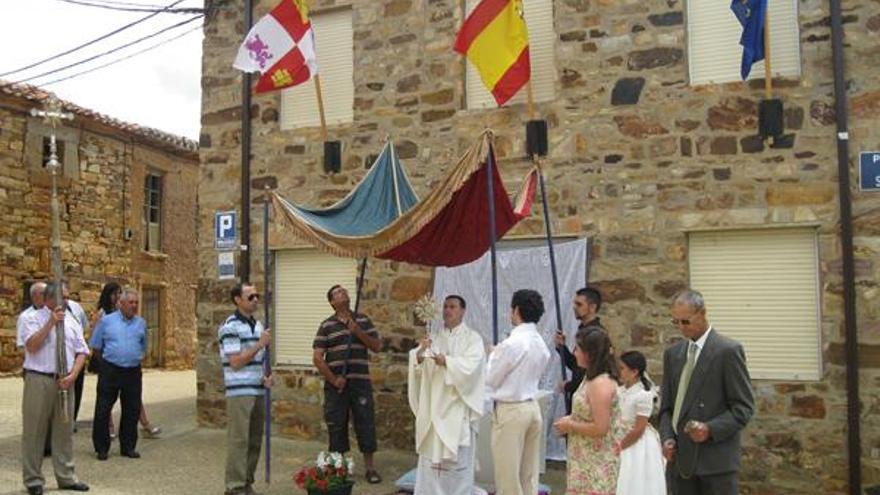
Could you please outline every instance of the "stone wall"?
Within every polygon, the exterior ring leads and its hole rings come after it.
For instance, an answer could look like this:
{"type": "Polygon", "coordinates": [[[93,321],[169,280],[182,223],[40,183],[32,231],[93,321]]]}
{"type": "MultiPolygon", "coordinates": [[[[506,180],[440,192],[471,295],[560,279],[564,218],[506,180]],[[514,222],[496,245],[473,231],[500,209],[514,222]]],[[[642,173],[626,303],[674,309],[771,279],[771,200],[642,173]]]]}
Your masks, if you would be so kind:
{"type": "MultiPolygon", "coordinates": [[[[679,336],[668,324],[668,301],[688,278],[686,231],[695,229],[818,224],[822,307],[823,377],[815,382],[755,381],[759,413],[746,432],[743,482],[747,493],[844,493],[847,483],[843,315],[830,32],[826,1],[799,1],[802,77],[776,81],[777,93],[785,102],[786,135],[773,149],[755,138],[757,107],[764,81],[693,87],[688,85],[683,0],[562,0],[554,2],[557,83],[555,100],[535,106],[550,125],[551,153],[545,165],[555,234],[593,237],[595,253],[589,273],[608,301],[602,313],[618,349],[640,348],[650,356],[650,368],[659,374],[662,349],[679,336]]],[[[392,0],[357,2],[313,1],[314,16],[326,8],[351,7],[354,25],[354,123],[330,127],[331,137],[344,142],[343,168],[340,174],[326,175],[321,169],[321,133],[315,128],[281,131],[278,122],[280,99],[275,93],[253,99],[253,173],[257,197],[264,181],[277,182],[279,191],[297,203],[327,205],[343,196],[365,174],[364,159],[378,151],[387,133],[394,138],[418,194],[428,190],[485,126],[496,130],[499,164],[507,180],[516,181],[530,166],[524,156],[524,106],[478,111],[464,109],[463,60],[449,49],[463,18],[459,0],[392,0]]],[[[206,22],[203,67],[203,113],[199,224],[199,416],[203,425],[223,423],[223,398],[215,335],[217,325],[230,310],[225,296],[230,284],[217,282],[212,237],[213,212],[238,207],[240,167],[240,78],[229,66],[244,32],[241,13],[223,9],[206,22]]],[[[430,288],[431,270],[397,263],[373,262],[367,279],[365,308],[382,330],[386,348],[371,365],[377,388],[380,446],[412,448],[412,419],[405,398],[405,351],[412,347],[418,329],[408,306],[430,288]]],[[[880,446],[877,409],[880,405],[880,313],[877,260],[880,249],[880,196],[854,190],[861,378],[863,468],[866,487],[880,484],[880,460],[871,456],[880,446]]],[[[852,0],[844,3],[851,124],[851,161],[858,151],[880,147],[877,113],[880,108],[877,55],[880,51],[880,17],[870,0],[852,0]]],[[[277,369],[281,384],[273,395],[277,431],[295,438],[326,438],[321,418],[321,381],[312,369],[277,369]]],[[[510,235],[539,235],[544,231],[541,217],[534,214],[510,235]]],[[[292,247],[295,242],[273,231],[272,248],[292,247]]],[[[253,222],[251,249],[260,254],[259,221],[253,222]]],[[[261,281],[259,256],[252,259],[252,280],[261,281]]],[[[274,1],[257,4],[255,19],[269,10],[274,1]]]]}
{"type": "MultiPolygon", "coordinates": [[[[72,170],[66,168],[59,189],[61,216],[62,254],[65,276],[69,281],[73,298],[79,300],[91,316],[103,285],[112,280],[135,287],[149,285],[163,288],[160,316],[164,327],[163,365],[172,368],[192,368],[195,360],[195,218],[198,163],[193,151],[172,151],[152,145],[105,124],[79,116],[59,134],[72,137],[67,148],[76,147],[72,170]],[[143,251],[143,202],[144,172],[148,169],[162,172],[167,178],[164,182],[164,254],[151,254],[143,251]],[[132,230],[132,238],[127,241],[124,234],[126,227],[132,230]]],[[[51,278],[51,216],[49,208],[51,176],[40,164],[41,148],[28,147],[39,127],[26,113],[35,103],[5,95],[0,100],[0,209],[4,220],[0,225],[0,293],[0,373],[19,370],[23,356],[15,346],[16,319],[23,302],[23,283],[51,278]]]]}

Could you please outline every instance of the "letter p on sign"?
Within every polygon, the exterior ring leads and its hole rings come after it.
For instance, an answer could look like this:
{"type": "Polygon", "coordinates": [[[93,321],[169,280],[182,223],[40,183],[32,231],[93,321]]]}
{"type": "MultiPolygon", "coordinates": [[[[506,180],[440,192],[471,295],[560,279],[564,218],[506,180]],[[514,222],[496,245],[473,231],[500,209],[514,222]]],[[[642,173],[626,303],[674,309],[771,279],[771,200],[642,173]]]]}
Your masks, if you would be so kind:
{"type": "Polygon", "coordinates": [[[220,249],[235,249],[237,242],[236,219],[236,211],[229,211],[227,212],[216,212],[215,217],[215,248],[220,249]]]}

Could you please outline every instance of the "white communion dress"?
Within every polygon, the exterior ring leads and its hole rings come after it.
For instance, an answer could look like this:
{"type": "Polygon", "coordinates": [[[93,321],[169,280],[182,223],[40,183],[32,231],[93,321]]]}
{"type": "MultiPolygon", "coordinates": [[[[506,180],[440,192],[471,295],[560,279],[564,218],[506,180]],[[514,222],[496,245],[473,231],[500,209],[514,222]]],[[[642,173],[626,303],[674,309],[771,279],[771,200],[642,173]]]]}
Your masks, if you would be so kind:
{"type": "MultiPolygon", "coordinates": [[[[633,445],[621,451],[616,495],[666,495],[665,469],[659,434],[649,423],[641,436],[633,445]]],[[[639,380],[633,385],[619,388],[621,413],[624,431],[629,432],[635,424],[637,416],[651,417],[656,395],[654,389],[647,391],[639,380]]]]}

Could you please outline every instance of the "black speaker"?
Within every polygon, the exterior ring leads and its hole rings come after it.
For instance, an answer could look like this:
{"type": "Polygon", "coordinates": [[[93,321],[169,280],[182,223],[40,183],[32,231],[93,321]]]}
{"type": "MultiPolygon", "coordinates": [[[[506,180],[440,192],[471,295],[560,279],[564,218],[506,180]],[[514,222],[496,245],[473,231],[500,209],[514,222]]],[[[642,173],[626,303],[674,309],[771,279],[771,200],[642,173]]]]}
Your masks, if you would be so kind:
{"type": "Polygon", "coordinates": [[[548,137],[547,122],[544,120],[531,120],[527,122],[526,131],[526,136],[527,154],[529,157],[540,156],[546,156],[548,152],[548,137]]]}
{"type": "Polygon", "coordinates": [[[327,173],[339,173],[341,170],[341,141],[324,141],[324,171],[327,173]]]}
{"type": "Polygon", "coordinates": [[[780,99],[767,99],[761,101],[759,105],[759,134],[762,139],[775,138],[782,136],[784,132],[784,115],[783,104],[780,99]]]}

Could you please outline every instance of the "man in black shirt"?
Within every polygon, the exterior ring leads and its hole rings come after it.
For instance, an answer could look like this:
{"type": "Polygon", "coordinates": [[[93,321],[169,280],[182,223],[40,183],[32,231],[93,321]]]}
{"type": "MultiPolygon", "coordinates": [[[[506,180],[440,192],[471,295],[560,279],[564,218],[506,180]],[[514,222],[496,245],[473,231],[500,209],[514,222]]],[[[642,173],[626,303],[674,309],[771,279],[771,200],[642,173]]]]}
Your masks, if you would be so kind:
{"type": "Polygon", "coordinates": [[[350,451],[348,429],[349,414],[351,415],[359,448],[363,454],[367,481],[371,483],[380,483],[381,479],[374,466],[373,455],[377,449],[375,430],[374,404],[368,365],[368,351],[380,352],[382,344],[378,332],[369,318],[361,313],[354,314],[350,307],[350,298],[345,288],[335,284],[327,293],[327,300],[336,312],[321,324],[313,343],[313,362],[325,379],[324,388],[324,417],[327,424],[329,436],[329,451],[343,453],[350,451]]]}
{"type": "MultiPolygon", "coordinates": [[[[601,294],[595,289],[586,287],[578,290],[573,302],[573,307],[576,317],[579,321],[578,331],[585,329],[594,330],[604,330],[597,313],[601,306],[601,294]]],[[[564,382],[564,390],[567,414],[571,414],[572,408],[572,397],[580,385],[584,377],[585,370],[579,367],[575,357],[565,344],[565,336],[561,331],[557,331],[556,338],[556,348],[566,366],[572,373],[571,380],[564,382]]]]}

